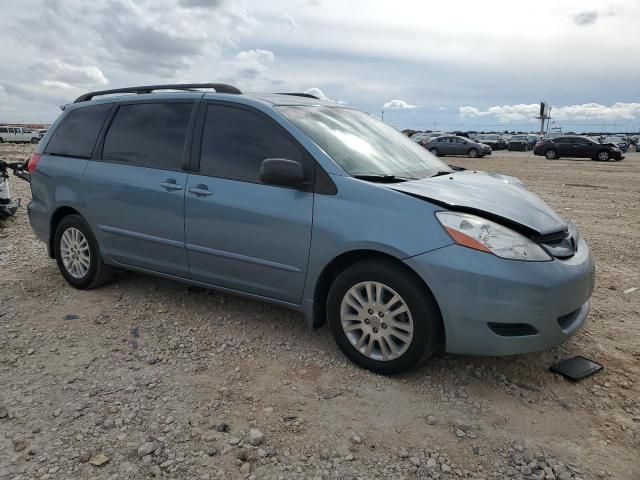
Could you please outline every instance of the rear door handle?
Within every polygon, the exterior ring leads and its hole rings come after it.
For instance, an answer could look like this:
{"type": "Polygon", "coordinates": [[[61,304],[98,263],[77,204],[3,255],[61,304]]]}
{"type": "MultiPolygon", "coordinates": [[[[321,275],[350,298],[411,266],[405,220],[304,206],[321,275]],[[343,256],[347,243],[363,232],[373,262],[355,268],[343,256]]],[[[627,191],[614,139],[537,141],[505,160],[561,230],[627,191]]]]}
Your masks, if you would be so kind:
{"type": "Polygon", "coordinates": [[[166,182],[162,182],[161,181],[160,186],[168,190],[175,191],[182,190],[183,186],[182,185],[178,185],[175,179],[170,178],[165,181],[166,182]]]}
{"type": "Polygon", "coordinates": [[[209,191],[207,186],[203,184],[199,184],[195,187],[190,187],[189,192],[199,196],[209,196],[213,194],[213,192],[209,191]]]}

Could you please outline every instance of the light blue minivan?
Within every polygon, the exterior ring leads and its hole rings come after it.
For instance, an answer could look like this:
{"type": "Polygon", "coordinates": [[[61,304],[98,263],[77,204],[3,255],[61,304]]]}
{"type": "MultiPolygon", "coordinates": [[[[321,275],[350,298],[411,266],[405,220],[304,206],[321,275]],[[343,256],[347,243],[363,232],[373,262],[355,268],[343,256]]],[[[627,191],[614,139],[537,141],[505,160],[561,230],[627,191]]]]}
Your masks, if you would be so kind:
{"type": "Polygon", "coordinates": [[[340,348],[355,364],[387,375],[415,367],[435,352],[488,355],[506,355],[542,350],[567,340],[585,321],[594,284],[594,259],[575,225],[563,219],[517,179],[494,173],[452,168],[391,127],[358,110],[317,99],[309,94],[245,94],[227,84],[185,84],[138,87],[87,93],[65,108],[38,146],[28,165],[32,176],[32,199],[27,212],[36,235],[45,242],[66,281],[77,289],[95,288],[109,281],[118,269],[128,269],[275,303],[303,312],[311,329],[328,324],[340,348]]]}

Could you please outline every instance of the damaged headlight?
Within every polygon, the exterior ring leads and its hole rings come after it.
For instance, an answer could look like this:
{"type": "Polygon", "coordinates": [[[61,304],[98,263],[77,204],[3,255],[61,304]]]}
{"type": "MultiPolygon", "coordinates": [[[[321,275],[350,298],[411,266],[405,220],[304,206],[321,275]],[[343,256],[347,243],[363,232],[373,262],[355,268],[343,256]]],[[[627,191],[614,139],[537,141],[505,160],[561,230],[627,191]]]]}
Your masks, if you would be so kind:
{"type": "Polygon", "coordinates": [[[505,259],[528,261],[548,261],[552,259],[542,247],[520,234],[510,229],[496,223],[474,215],[455,212],[437,212],[435,216],[456,243],[463,246],[492,254],[505,259]]]}

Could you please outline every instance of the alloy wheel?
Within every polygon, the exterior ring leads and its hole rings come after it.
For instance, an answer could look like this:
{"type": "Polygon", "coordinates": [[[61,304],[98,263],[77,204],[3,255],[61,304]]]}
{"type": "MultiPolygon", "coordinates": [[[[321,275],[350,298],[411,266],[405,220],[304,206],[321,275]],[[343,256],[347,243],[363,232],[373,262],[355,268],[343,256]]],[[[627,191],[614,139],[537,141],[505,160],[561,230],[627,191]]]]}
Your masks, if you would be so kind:
{"type": "Polygon", "coordinates": [[[63,265],[67,272],[73,277],[79,279],[84,278],[88,273],[90,266],[90,254],[89,243],[81,231],[74,227],[70,227],[65,230],[60,239],[60,253],[63,265]]]}
{"type": "Polygon", "coordinates": [[[605,151],[603,151],[598,154],[598,159],[601,161],[608,161],[609,159],[609,153],[605,151]]]}
{"type": "Polygon", "coordinates": [[[381,361],[390,361],[401,357],[409,348],[413,339],[414,328],[412,316],[407,304],[397,292],[383,283],[370,281],[356,284],[347,291],[342,300],[340,310],[340,317],[342,328],[347,338],[353,347],[363,355],[371,359],[381,361]]]}

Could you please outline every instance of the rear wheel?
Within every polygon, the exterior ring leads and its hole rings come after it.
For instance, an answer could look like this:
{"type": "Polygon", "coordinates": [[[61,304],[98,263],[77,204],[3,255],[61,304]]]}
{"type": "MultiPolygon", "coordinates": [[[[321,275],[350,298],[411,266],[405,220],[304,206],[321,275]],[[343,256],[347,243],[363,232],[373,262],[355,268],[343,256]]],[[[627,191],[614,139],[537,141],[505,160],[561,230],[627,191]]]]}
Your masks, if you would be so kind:
{"type": "Polygon", "coordinates": [[[415,368],[436,351],[442,340],[442,323],[439,311],[429,291],[411,272],[389,261],[367,260],[349,267],[336,278],[330,290],[327,305],[328,322],[335,340],[346,356],[361,367],[383,374],[393,374],[415,368]]]}
{"type": "Polygon", "coordinates": [[[557,159],[557,157],[558,159],[556,150],[552,149],[550,149],[545,152],[545,157],[550,160],[557,159]]]}
{"type": "Polygon", "coordinates": [[[96,240],[88,224],[80,215],[69,215],[61,220],[56,229],[54,240],[54,248],[56,259],[60,272],[69,284],[78,289],[89,289],[98,287],[110,281],[116,270],[103,262],[96,240]]]}
{"type": "Polygon", "coordinates": [[[604,150],[597,153],[597,160],[600,161],[609,161],[610,159],[610,154],[608,151],[604,150]]]}
{"type": "Polygon", "coordinates": [[[479,155],[479,153],[477,149],[475,148],[471,148],[468,153],[468,156],[471,158],[477,158],[479,155]]]}
{"type": "Polygon", "coordinates": [[[433,155],[438,156],[439,154],[437,148],[433,148],[429,149],[429,150],[431,154],[432,152],[433,155]]]}

